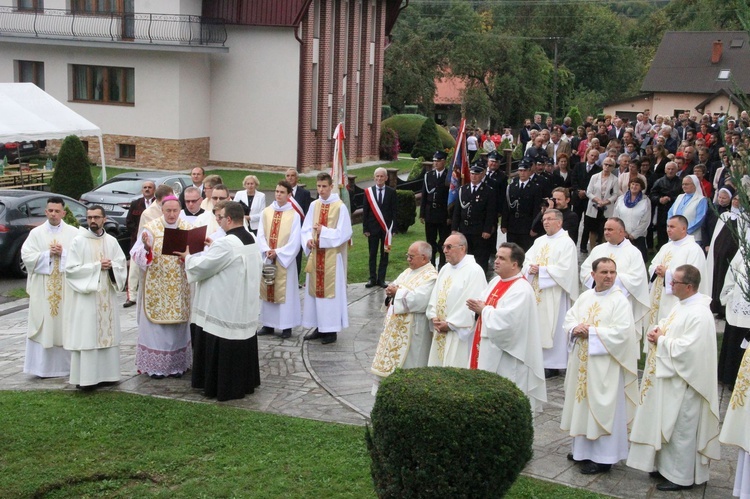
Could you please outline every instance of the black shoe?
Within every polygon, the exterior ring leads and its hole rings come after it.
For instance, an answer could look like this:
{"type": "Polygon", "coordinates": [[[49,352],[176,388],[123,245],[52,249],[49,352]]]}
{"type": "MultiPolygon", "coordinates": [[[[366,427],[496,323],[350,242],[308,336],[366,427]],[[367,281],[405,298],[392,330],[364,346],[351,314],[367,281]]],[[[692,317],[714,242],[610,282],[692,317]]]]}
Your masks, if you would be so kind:
{"type": "Polygon", "coordinates": [[[560,375],[560,370],[558,369],[544,369],[545,373],[545,379],[549,379],[560,375]]]}
{"type": "Polygon", "coordinates": [[[661,474],[658,470],[656,471],[649,472],[649,477],[653,478],[658,479],[666,480],[661,474]]]}
{"type": "Polygon", "coordinates": [[[153,375],[150,375],[150,378],[158,380],[164,379],[166,377],[163,375],[155,374],[151,374],[153,375]]]}
{"type": "Polygon", "coordinates": [[[387,285],[384,281],[380,280],[376,284],[382,288],[387,288],[388,285],[387,285]]]}
{"type": "Polygon", "coordinates": [[[693,485],[684,486],[676,484],[668,480],[665,481],[665,482],[658,484],[656,488],[661,491],[676,491],[692,489],[693,485]]]}
{"type": "Polygon", "coordinates": [[[258,336],[262,336],[273,335],[274,333],[274,329],[269,327],[263,326],[260,330],[256,331],[258,336]]]}
{"type": "Polygon", "coordinates": [[[290,327],[289,329],[285,329],[282,331],[281,338],[283,339],[287,339],[291,337],[292,335],[292,331],[290,327]]]}
{"type": "Polygon", "coordinates": [[[370,281],[369,279],[365,285],[366,288],[371,288],[377,285],[375,281],[371,279],[370,281]]]}
{"type": "Polygon", "coordinates": [[[580,473],[586,475],[590,475],[602,473],[610,471],[612,464],[600,464],[592,461],[582,465],[580,469],[580,473]]]}
{"type": "Polygon", "coordinates": [[[136,302],[131,300],[127,300],[123,305],[123,308],[128,308],[133,306],[137,303],[136,302]]]}
{"type": "Polygon", "coordinates": [[[574,456],[572,452],[567,454],[567,460],[571,461],[575,463],[582,463],[591,462],[588,460],[576,460],[575,461],[574,456]]]}
{"type": "Polygon", "coordinates": [[[321,333],[319,331],[317,327],[315,330],[311,332],[304,336],[304,338],[303,338],[305,341],[318,339],[322,337],[321,333]]]}
{"type": "Polygon", "coordinates": [[[335,333],[327,333],[322,335],[321,344],[325,345],[328,344],[335,343],[337,340],[337,333],[333,332],[335,333]]]}

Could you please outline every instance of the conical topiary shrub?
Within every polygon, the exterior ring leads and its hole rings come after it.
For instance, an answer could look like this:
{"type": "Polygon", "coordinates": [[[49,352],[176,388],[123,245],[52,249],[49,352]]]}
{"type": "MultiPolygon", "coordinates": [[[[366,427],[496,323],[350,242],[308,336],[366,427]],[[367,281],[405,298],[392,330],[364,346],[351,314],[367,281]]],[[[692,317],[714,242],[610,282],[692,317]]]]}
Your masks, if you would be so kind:
{"type": "Polygon", "coordinates": [[[94,188],[93,178],[91,174],[90,165],[84,146],[77,136],[71,135],[64,139],[59,151],[50,187],[51,192],[65,195],[78,200],[83,193],[90,191],[94,188]]]}
{"type": "Polygon", "coordinates": [[[437,126],[432,118],[427,118],[423,124],[420,130],[411,153],[411,156],[415,158],[421,157],[433,159],[431,158],[437,150],[441,148],[441,142],[438,135],[437,126]]]}

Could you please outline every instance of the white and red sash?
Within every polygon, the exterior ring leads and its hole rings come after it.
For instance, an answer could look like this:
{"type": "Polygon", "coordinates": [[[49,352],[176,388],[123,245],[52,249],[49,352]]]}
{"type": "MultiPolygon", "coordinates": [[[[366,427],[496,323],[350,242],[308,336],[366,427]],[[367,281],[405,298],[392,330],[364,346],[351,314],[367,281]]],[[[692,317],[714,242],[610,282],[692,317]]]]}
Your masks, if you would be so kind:
{"type": "Polygon", "coordinates": [[[392,234],[393,220],[391,223],[390,227],[386,227],[384,217],[373,194],[375,187],[365,189],[365,195],[376,220],[386,235],[384,245],[385,251],[390,251],[392,240],[392,234]]]}
{"type": "Polygon", "coordinates": [[[288,199],[291,204],[293,208],[300,216],[300,222],[304,221],[305,215],[300,205],[293,195],[291,195],[288,199]]]}

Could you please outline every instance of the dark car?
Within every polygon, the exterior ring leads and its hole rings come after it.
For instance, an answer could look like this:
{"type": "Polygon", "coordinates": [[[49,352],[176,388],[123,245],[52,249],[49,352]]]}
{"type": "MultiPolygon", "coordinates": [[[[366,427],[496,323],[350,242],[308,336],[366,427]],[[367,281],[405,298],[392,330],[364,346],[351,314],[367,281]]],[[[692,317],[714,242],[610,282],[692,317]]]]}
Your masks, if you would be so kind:
{"type": "Polygon", "coordinates": [[[39,145],[35,140],[30,142],[14,142],[0,143],[0,163],[6,156],[9,163],[14,163],[39,155],[39,145]]]}
{"type": "MultiPolygon", "coordinates": [[[[32,229],[44,223],[47,219],[45,213],[47,198],[60,195],[40,191],[0,189],[0,269],[4,272],[10,272],[20,277],[25,277],[27,273],[25,266],[21,258],[21,247],[32,229]]],[[[125,252],[129,246],[129,238],[125,226],[108,219],[105,225],[105,231],[117,239],[125,252]]],[[[71,211],[82,227],[87,227],[86,216],[86,206],[66,196],[60,196],[65,200],[65,204],[71,211]]]]}
{"type": "Polygon", "coordinates": [[[157,187],[162,184],[166,184],[172,187],[177,197],[185,187],[193,185],[189,175],[175,173],[150,171],[148,172],[140,172],[124,173],[113,177],[93,190],[82,195],[80,201],[87,205],[94,204],[101,205],[106,211],[108,218],[124,225],[132,201],[140,197],[143,182],[147,180],[153,181],[157,187]]]}

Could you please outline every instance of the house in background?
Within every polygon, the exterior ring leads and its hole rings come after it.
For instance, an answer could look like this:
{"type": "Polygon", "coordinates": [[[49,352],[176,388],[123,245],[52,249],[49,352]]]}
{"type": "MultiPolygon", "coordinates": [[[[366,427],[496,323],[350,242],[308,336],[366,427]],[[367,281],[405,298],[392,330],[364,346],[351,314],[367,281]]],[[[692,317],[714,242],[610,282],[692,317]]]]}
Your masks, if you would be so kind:
{"type": "MultiPolygon", "coordinates": [[[[0,82],[32,81],[102,129],[106,161],[113,165],[179,170],[208,165],[225,167],[321,169],[332,161],[333,150],[332,134],[338,121],[344,122],[346,134],[345,151],[351,162],[378,158],[383,58],[389,34],[400,12],[401,0],[0,0],[0,82]]],[[[97,141],[87,142],[92,159],[99,157],[97,141]]]]}
{"type": "Polygon", "coordinates": [[[652,118],[656,114],[675,116],[682,112],[738,115],[741,109],[739,100],[735,93],[737,89],[750,95],[750,38],[747,32],[737,31],[720,32],[711,31],[707,32],[666,32],[661,42],[638,95],[625,99],[604,103],[604,113],[634,118],[637,113],[650,108],[652,118]]]}

